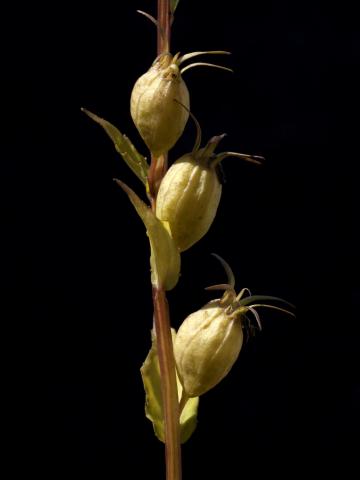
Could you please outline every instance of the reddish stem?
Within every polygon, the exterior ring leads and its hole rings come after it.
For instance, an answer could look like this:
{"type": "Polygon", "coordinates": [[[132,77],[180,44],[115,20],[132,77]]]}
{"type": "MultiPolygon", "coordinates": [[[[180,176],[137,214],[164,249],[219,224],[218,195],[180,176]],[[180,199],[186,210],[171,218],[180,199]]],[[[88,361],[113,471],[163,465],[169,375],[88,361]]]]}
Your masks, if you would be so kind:
{"type": "Polygon", "coordinates": [[[169,0],[158,0],[158,16],[157,21],[158,21],[157,44],[157,54],[159,55],[162,53],[171,51],[170,50],[171,25],[172,17],[170,11],[170,4],[169,0]]]}
{"type": "Polygon", "coordinates": [[[156,199],[160,184],[162,179],[166,173],[168,164],[167,159],[167,154],[164,154],[158,157],[152,157],[150,166],[148,174],[148,178],[150,198],[153,210],[155,211],[156,199]]]}
{"type": "Polygon", "coordinates": [[[155,318],[155,327],[157,343],[157,348],[159,360],[164,413],[165,431],[166,478],[168,480],[181,480],[181,451],[179,421],[179,407],[175,365],[168,307],[165,290],[153,287],[153,298],[155,318]]]}

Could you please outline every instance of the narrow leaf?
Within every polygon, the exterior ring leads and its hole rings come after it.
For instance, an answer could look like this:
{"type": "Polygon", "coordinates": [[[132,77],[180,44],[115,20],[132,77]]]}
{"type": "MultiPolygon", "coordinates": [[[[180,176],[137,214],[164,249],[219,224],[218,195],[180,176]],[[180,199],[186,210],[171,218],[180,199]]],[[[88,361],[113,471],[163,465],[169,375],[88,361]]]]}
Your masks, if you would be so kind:
{"type": "MultiPolygon", "coordinates": [[[[152,422],[155,434],[160,441],[165,442],[164,416],[161,390],[160,373],[156,342],[156,338],[153,329],[151,335],[152,341],[152,345],[143,365],[140,369],[146,395],[145,408],[146,417],[152,422]]],[[[190,438],[196,427],[199,396],[188,400],[183,409],[180,419],[180,431],[181,443],[185,443],[190,438]]],[[[177,376],[179,400],[182,393],[182,386],[177,376]]],[[[174,341],[176,334],[175,330],[171,328],[173,340],[174,341]]]]}
{"type": "Polygon", "coordinates": [[[145,415],[153,424],[154,432],[158,439],[164,442],[165,433],[164,428],[164,420],[162,402],[162,398],[160,378],[160,370],[156,346],[156,340],[152,329],[151,335],[152,339],[152,346],[140,370],[145,391],[145,415]]]}
{"type": "MultiPolygon", "coordinates": [[[[189,398],[185,404],[180,416],[180,439],[181,443],[185,443],[189,439],[193,433],[196,427],[197,423],[197,416],[199,401],[199,397],[192,397],[194,398],[189,398]]],[[[179,400],[182,393],[182,385],[177,375],[177,383],[179,396],[179,400]]]]}
{"type": "Polygon", "coordinates": [[[126,163],[129,167],[142,182],[146,187],[147,183],[147,179],[148,165],[145,158],[138,152],[128,137],[122,134],[116,127],[106,120],[101,118],[84,108],[80,109],[93,120],[101,126],[105,131],[113,142],[116,150],[123,158],[126,163]]]}
{"type": "Polygon", "coordinates": [[[173,15],[177,7],[180,0],[170,0],[170,10],[172,15],[173,15]]]}
{"type": "Polygon", "coordinates": [[[174,288],[179,278],[180,272],[180,254],[173,240],[164,224],[158,219],[152,211],[137,195],[134,191],[125,184],[119,180],[115,179],[116,183],[126,192],[131,202],[145,225],[149,239],[151,248],[151,255],[150,259],[151,269],[151,283],[158,288],[162,287],[168,290],[174,288]]]}

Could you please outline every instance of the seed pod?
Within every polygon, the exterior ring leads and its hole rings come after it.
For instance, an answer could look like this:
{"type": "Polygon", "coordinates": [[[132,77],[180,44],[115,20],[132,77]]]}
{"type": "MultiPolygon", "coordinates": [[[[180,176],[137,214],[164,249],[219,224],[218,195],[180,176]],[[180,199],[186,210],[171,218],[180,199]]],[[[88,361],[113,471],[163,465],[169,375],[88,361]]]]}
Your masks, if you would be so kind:
{"type": "Polygon", "coordinates": [[[131,116],[141,136],[151,152],[156,157],[172,148],[181,135],[188,119],[190,103],[188,89],[180,74],[192,67],[202,65],[213,66],[227,70],[227,68],[205,63],[193,63],[180,70],[181,63],[197,55],[216,53],[220,54],[229,52],[215,51],[213,52],[195,52],[181,56],[178,52],[174,57],[169,53],[165,53],[156,58],[150,69],[136,81],[132,91],[130,104],[131,116]],[[182,108],[181,104],[187,108],[182,108]]]}
{"type": "Polygon", "coordinates": [[[176,99],[185,105],[189,108],[189,93],[185,83],[182,78],[176,61],[177,57],[173,57],[169,54],[164,54],[156,59],[149,71],[140,77],[135,84],[131,96],[131,115],[136,126],[140,134],[153,155],[158,156],[172,147],[181,135],[188,119],[188,112],[173,100],[176,99]]]}
{"type": "Polygon", "coordinates": [[[221,299],[213,300],[197,311],[188,316],[181,325],[177,333],[174,345],[174,352],[178,374],[187,397],[199,396],[211,389],[223,379],[228,373],[238,357],[243,343],[243,329],[251,325],[247,313],[252,312],[261,329],[260,320],[255,308],[261,306],[275,309],[294,315],[287,310],[270,304],[257,304],[253,301],[268,299],[288,303],[276,297],[266,297],[250,296],[242,298],[248,290],[244,288],[237,296],[234,289],[234,278],[230,268],[226,262],[217,256],[225,268],[228,274],[228,284],[212,286],[207,289],[221,289],[226,290],[221,299]]]}
{"type": "Polygon", "coordinates": [[[222,186],[217,174],[216,168],[220,161],[229,156],[236,156],[251,162],[260,164],[259,157],[232,152],[226,152],[215,155],[214,150],[224,135],[216,136],[209,141],[205,148],[199,149],[201,138],[200,129],[196,121],[198,130],[196,143],[192,152],[181,157],[169,168],[160,185],[156,205],[156,214],[159,219],[169,223],[173,238],[180,251],[185,251],[203,237],[209,229],[215,217],[221,196],[222,186]]]}
{"type": "Polygon", "coordinates": [[[174,349],[179,377],[188,396],[193,397],[201,395],[213,387],[225,377],[238,357],[243,343],[243,334],[241,322],[237,316],[227,314],[225,309],[221,306],[219,301],[207,303],[203,308],[188,316],[182,324],[177,334],[174,349]]]}

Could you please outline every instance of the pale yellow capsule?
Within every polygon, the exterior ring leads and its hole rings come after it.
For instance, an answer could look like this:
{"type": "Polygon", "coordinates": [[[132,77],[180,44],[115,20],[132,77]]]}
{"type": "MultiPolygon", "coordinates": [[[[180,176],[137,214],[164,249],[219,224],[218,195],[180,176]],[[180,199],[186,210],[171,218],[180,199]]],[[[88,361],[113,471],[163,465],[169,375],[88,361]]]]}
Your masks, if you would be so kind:
{"type": "Polygon", "coordinates": [[[199,161],[194,155],[189,154],[178,159],[170,168],[161,182],[157,198],[156,209],[156,214],[159,219],[169,222],[172,236],[180,251],[186,250],[203,237],[209,229],[216,215],[221,196],[222,186],[213,167],[208,165],[204,162],[199,161]]]}
{"type": "Polygon", "coordinates": [[[189,109],[190,103],[188,90],[181,76],[178,64],[178,54],[174,57],[170,54],[164,54],[157,58],[151,68],[137,80],[132,91],[130,104],[131,116],[141,136],[151,152],[156,157],[171,149],[181,135],[183,131],[189,116],[188,110],[182,107],[179,102],[189,109]]]}
{"type": "MultiPolygon", "coordinates": [[[[150,69],[136,81],[132,91],[130,105],[131,115],[139,132],[152,154],[157,157],[171,149],[180,137],[188,120],[190,104],[188,88],[182,78],[182,73],[191,68],[199,66],[208,66],[230,71],[232,70],[215,64],[200,62],[193,63],[180,69],[182,63],[197,56],[208,54],[229,54],[225,51],[202,51],[186,54],[182,56],[178,53],[174,56],[169,53],[165,53],[156,58],[150,69]]],[[[146,13],[147,18],[152,18],[146,13]]]]}
{"type": "Polygon", "coordinates": [[[160,185],[156,203],[156,215],[160,220],[168,222],[171,230],[171,234],[178,248],[181,252],[186,250],[202,238],[208,231],[216,215],[222,192],[222,187],[217,174],[216,167],[221,160],[228,156],[236,156],[255,163],[259,163],[259,157],[232,152],[226,152],[215,155],[213,151],[224,135],[216,136],[209,141],[205,148],[197,149],[200,142],[200,131],[193,152],[185,155],[179,159],[169,168],[160,185]]]}
{"type": "Polygon", "coordinates": [[[200,396],[221,381],[228,373],[238,357],[243,343],[243,332],[240,319],[235,315],[227,314],[225,309],[220,304],[218,300],[207,304],[202,308],[188,316],[184,321],[178,331],[174,345],[174,352],[179,378],[188,397],[200,396]]]}
{"type": "Polygon", "coordinates": [[[197,311],[189,315],[180,326],[174,342],[174,353],[177,371],[183,387],[183,394],[185,399],[202,395],[220,382],[229,372],[239,355],[243,344],[243,330],[253,331],[254,327],[250,322],[249,313],[254,316],[258,326],[261,330],[260,319],[256,309],[260,307],[271,308],[294,316],[291,311],[278,306],[261,302],[268,301],[284,303],[293,308],[291,304],[279,298],[270,296],[252,296],[249,290],[244,288],[237,295],[234,289],[235,280],[232,270],[226,262],[219,256],[215,255],[225,268],[228,278],[228,283],[208,287],[209,290],[225,290],[222,298],[211,301],[197,311]]]}

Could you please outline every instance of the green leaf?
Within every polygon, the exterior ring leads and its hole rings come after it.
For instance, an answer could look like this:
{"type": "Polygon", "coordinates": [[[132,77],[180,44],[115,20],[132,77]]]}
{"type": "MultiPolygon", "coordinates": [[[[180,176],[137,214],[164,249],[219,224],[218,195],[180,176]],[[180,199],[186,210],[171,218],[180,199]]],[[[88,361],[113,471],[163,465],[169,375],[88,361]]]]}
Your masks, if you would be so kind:
{"type": "Polygon", "coordinates": [[[170,0],[170,10],[172,15],[173,15],[177,7],[180,0],[170,0]]]}
{"type": "Polygon", "coordinates": [[[126,163],[139,179],[147,186],[147,175],[149,167],[146,160],[136,149],[127,136],[123,135],[116,127],[106,120],[101,118],[84,108],[80,109],[93,120],[101,126],[105,131],[113,142],[116,150],[123,158],[126,163]]]}
{"type": "Polygon", "coordinates": [[[158,219],[152,211],[137,195],[134,191],[125,184],[119,180],[115,179],[116,183],[126,192],[130,200],[144,224],[147,230],[147,234],[149,238],[151,250],[150,265],[151,263],[151,281],[154,286],[158,288],[162,287],[166,290],[170,290],[175,287],[180,275],[180,254],[165,224],[158,219]]]}
{"type": "MultiPolygon", "coordinates": [[[[196,427],[197,423],[197,416],[199,401],[199,397],[195,397],[188,399],[184,407],[180,416],[180,439],[181,443],[185,443],[189,439],[193,433],[196,427]]],[[[182,387],[180,381],[177,376],[178,392],[182,393],[182,387]]]]}
{"type": "MultiPolygon", "coordinates": [[[[145,408],[146,417],[152,422],[155,434],[160,441],[165,442],[165,437],[164,422],[163,405],[161,391],[159,362],[157,352],[156,339],[153,329],[151,335],[152,341],[152,345],[143,365],[140,369],[146,395],[145,408]]],[[[185,443],[190,437],[196,428],[199,397],[195,397],[188,400],[183,409],[180,419],[180,431],[181,443],[185,443]]],[[[182,393],[182,386],[177,376],[179,401],[182,393]]],[[[171,328],[173,340],[174,341],[176,334],[175,330],[171,328]]]]}

